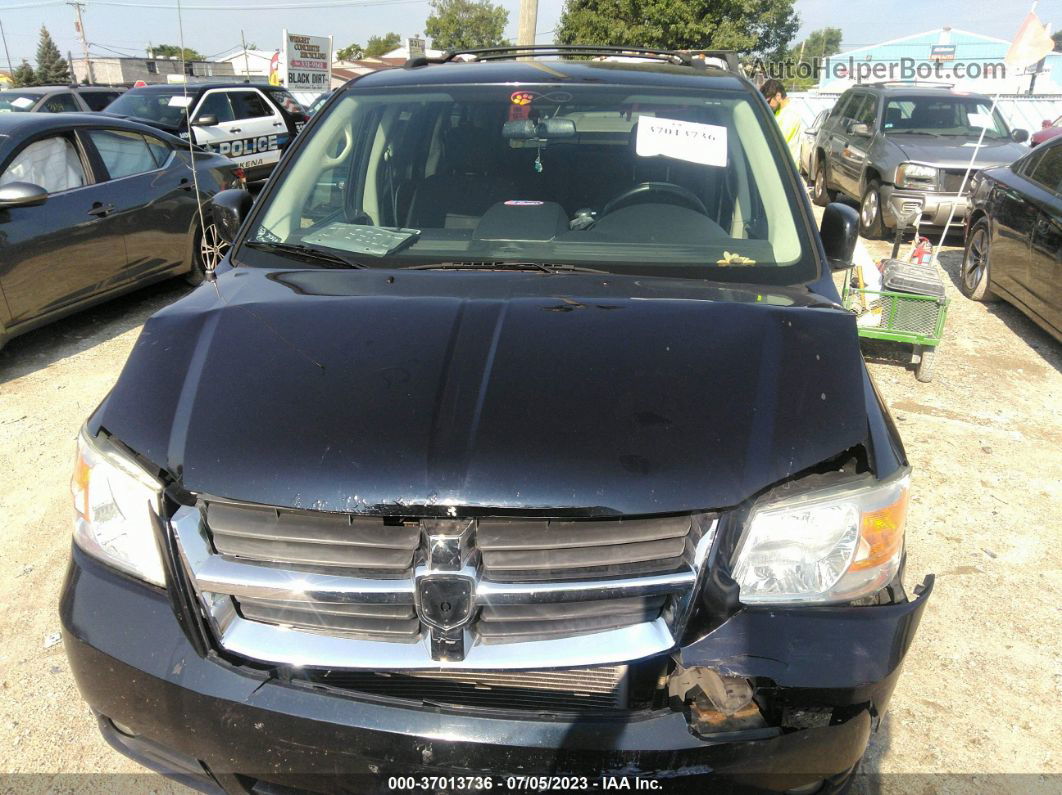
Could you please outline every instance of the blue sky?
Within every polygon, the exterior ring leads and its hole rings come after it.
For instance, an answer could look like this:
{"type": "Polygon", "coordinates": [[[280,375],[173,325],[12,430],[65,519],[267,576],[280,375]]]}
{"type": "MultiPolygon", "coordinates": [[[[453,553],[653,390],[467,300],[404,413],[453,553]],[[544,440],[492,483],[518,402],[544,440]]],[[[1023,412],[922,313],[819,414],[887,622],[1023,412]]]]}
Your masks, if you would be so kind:
{"type": "MultiPolygon", "coordinates": [[[[364,43],[370,35],[396,31],[405,36],[420,33],[429,8],[426,0],[383,0],[388,3],[358,7],[359,2],[381,2],[377,0],[352,0],[348,8],[265,10],[271,5],[295,0],[182,0],[185,6],[208,6],[216,10],[184,10],[185,44],[209,56],[239,46],[241,28],[249,41],[264,49],[278,48],[282,28],[313,35],[334,34],[339,47],[354,41],[364,43]],[[255,6],[258,10],[227,10],[255,6]]],[[[887,0],[850,0],[842,5],[836,0],[797,0],[796,7],[802,22],[801,34],[828,25],[842,28],[844,49],[870,44],[946,25],[1010,39],[1030,5],[996,0],[939,0],[933,3],[891,2],[887,0]]],[[[149,43],[177,43],[177,14],[175,10],[94,5],[94,0],[86,0],[85,26],[96,53],[107,54],[108,49],[141,56],[149,43]]],[[[45,23],[65,55],[68,50],[80,56],[80,46],[74,32],[74,9],[55,0],[0,0],[0,16],[13,62],[34,58],[39,26],[45,23]]],[[[540,42],[549,42],[564,0],[540,0],[539,22],[540,42]]],[[[1036,10],[1041,19],[1062,25],[1062,0],[1043,0],[1036,10]]],[[[514,37],[518,0],[499,0],[510,12],[510,37],[514,37]]],[[[175,5],[175,0],[120,0],[133,3],[175,5]]],[[[0,69],[7,67],[0,50],[0,69]]]]}

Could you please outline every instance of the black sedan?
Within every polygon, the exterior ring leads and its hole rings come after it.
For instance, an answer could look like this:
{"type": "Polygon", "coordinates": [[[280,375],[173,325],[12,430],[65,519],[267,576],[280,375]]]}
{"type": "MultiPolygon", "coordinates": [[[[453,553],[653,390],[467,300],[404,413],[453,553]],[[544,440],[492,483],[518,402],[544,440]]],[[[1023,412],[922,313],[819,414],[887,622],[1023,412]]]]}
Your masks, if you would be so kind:
{"type": "Polygon", "coordinates": [[[207,265],[220,259],[220,241],[208,215],[205,235],[201,230],[195,183],[203,200],[237,181],[238,166],[226,158],[200,150],[195,153],[196,181],[187,142],[140,124],[94,114],[29,114],[0,114],[0,342],[85,307],[155,281],[184,273],[193,282],[201,278],[207,265]]]}
{"type": "Polygon", "coordinates": [[[1062,342],[1062,136],[1041,145],[1010,165],[982,170],[972,188],[972,212],[966,221],[966,246],[959,287],[967,297],[981,301],[1001,298],[1014,305],[1058,340],[1062,342]]]}

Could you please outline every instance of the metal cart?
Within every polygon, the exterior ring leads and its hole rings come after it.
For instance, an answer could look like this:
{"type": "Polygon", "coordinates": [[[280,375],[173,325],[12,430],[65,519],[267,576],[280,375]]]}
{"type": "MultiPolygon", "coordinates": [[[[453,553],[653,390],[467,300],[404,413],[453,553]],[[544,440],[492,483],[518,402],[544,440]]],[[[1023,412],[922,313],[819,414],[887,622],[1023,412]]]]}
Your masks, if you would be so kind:
{"type": "MultiPolygon", "coordinates": [[[[857,315],[858,335],[862,337],[912,344],[914,360],[917,364],[915,375],[920,382],[932,381],[935,352],[942,339],[949,299],[930,295],[883,290],[874,290],[852,285],[853,270],[848,270],[842,290],[842,302],[845,308],[857,315]]],[[[914,219],[916,240],[918,235],[917,219],[921,216],[921,205],[915,212],[910,199],[906,199],[906,206],[896,207],[899,220],[893,248],[893,259],[898,254],[903,233],[914,219]]]]}

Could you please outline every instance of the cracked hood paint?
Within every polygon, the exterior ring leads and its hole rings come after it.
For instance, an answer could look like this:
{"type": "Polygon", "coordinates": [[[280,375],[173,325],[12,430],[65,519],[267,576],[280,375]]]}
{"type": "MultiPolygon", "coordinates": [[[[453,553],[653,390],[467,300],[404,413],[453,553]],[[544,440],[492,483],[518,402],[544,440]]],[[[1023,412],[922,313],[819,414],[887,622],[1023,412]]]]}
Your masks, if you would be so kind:
{"type": "Polygon", "coordinates": [[[278,506],[399,514],[451,506],[642,514],[726,507],[868,439],[867,384],[852,316],[805,289],[711,285],[690,280],[514,272],[272,270],[240,268],[229,272],[153,316],[146,324],[121,377],[92,420],[192,492],[278,506]]]}

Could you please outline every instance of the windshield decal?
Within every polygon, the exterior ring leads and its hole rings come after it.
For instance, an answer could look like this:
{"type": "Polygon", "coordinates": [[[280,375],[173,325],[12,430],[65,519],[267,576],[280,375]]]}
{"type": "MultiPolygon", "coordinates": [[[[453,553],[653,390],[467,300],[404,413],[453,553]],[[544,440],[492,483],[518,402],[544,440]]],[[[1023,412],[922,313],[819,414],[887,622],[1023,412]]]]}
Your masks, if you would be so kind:
{"type": "Polygon", "coordinates": [[[663,118],[643,116],[638,117],[636,151],[638,156],[647,157],[661,155],[703,165],[727,167],[727,127],[663,118]]]}

